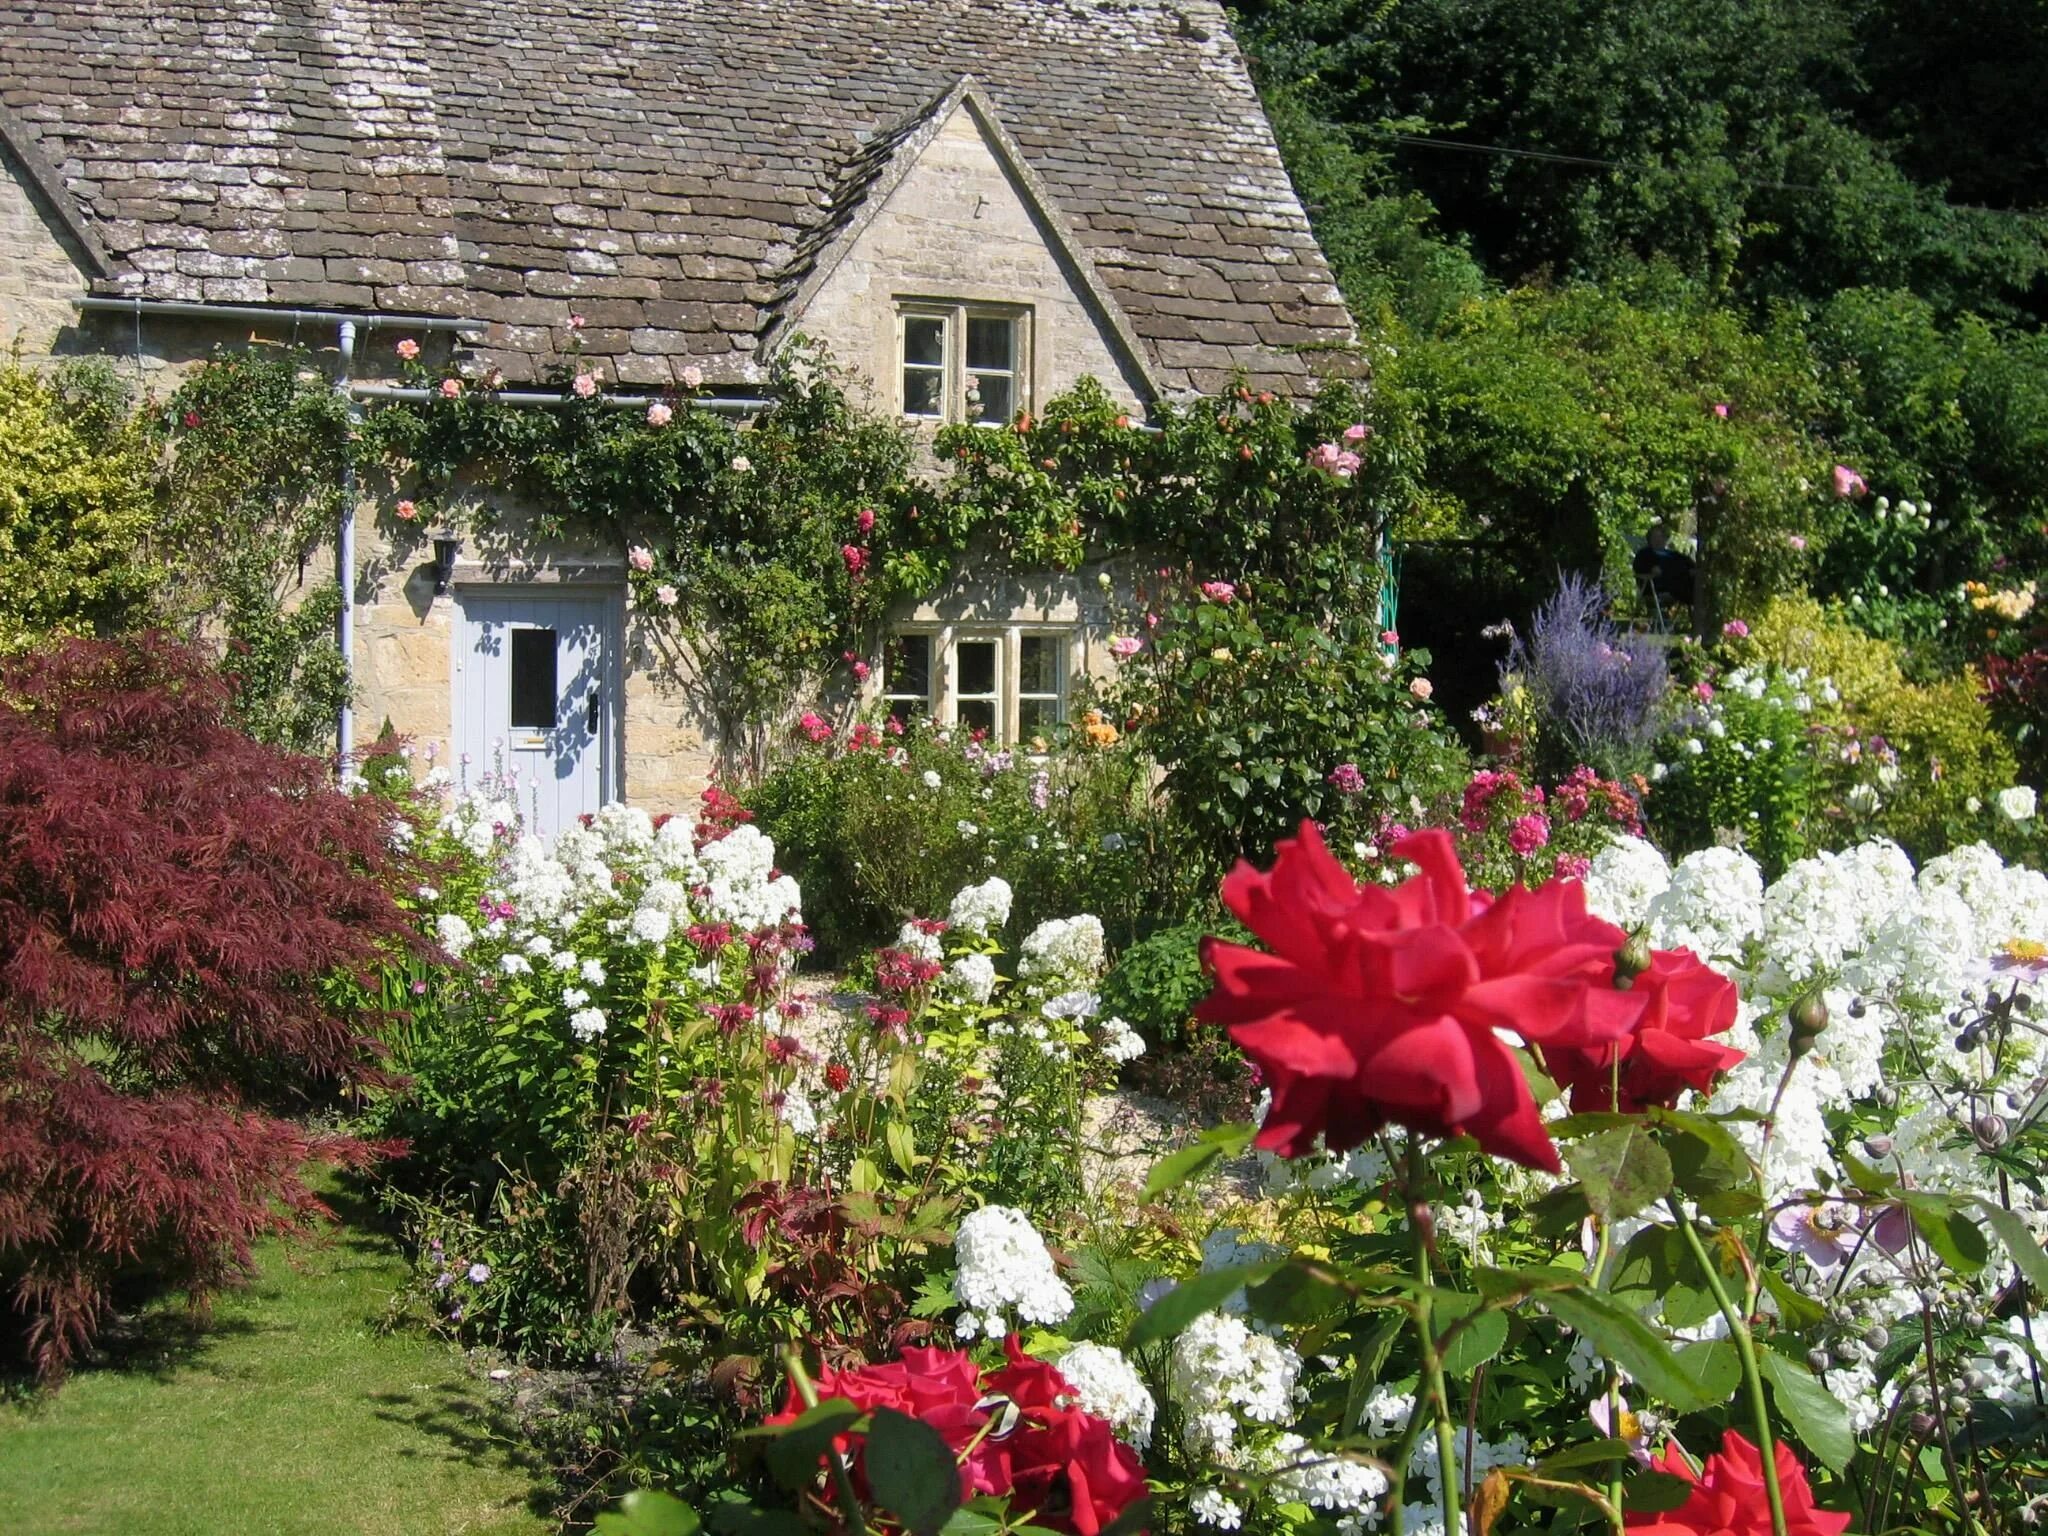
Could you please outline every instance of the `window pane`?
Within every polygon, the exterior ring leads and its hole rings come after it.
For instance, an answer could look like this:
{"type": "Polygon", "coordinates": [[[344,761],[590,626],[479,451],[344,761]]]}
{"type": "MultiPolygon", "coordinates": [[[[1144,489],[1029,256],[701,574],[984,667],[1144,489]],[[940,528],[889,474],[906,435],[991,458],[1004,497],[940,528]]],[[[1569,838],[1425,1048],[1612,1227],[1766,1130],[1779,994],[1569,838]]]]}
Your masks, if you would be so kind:
{"type": "Polygon", "coordinates": [[[976,421],[1006,424],[1013,416],[1013,380],[1005,376],[976,375],[979,388],[979,407],[975,415],[976,421]]]}
{"type": "Polygon", "coordinates": [[[904,412],[909,415],[926,416],[939,416],[943,414],[943,373],[935,370],[906,367],[903,374],[904,412]]]}
{"type": "Polygon", "coordinates": [[[517,628],[511,631],[510,666],[510,725],[515,728],[553,729],[557,723],[557,638],[555,629],[517,628]]]}
{"type": "Polygon", "coordinates": [[[1035,735],[1050,736],[1059,722],[1060,708],[1057,700],[1046,698],[1020,698],[1018,710],[1019,720],[1019,739],[1027,742],[1035,735]]]}
{"type": "Polygon", "coordinates": [[[1019,662],[1020,666],[1019,695],[1058,695],[1061,691],[1058,660],[1058,641],[1056,637],[1044,635],[1021,636],[1019,662]]]}
{"type": "Polygon", "coordinates": [[[884,692],[890,695],[913,696],[929,700],[930,695],[932,637],[923,633],[892,636],[885,653],[884,664],[884,692]]]}
{"type": "Polygon", "coordinates": [[[979,731],[991,737],[995,735],[995,702],[989,699],[971,700],[962,699],[958,706],[958,722],[972,731],[979,731]]]}
{"type": "Polygon", "coordinates": [[[904,361],[908,364],[921,364],[931,366],[943,366],[945,361],[944,346],[945,320],[938,317],[906,316],[904,320],[904,361]]]}
{"type": "Polygon", "coordinates": [[[962,642],[955,647],[958,670],[957,692],[963,697],[974,695],[993,695],[996,691],[996,644],[992,641],[962,642]]]}
{"type": "Polygon", "coordinates": [[[888,704],[887,715],[907,727],[927,717],[929,710],[928,702],[922,699],[892,698],[888,704]]]}
{"type": "Polygon", "coordinates": [[[1007,372],[1014,368],[1014,322],[1008,318],[970,317],[967,324],[967,365],[969,369],[984,368],[1007,372]]]}

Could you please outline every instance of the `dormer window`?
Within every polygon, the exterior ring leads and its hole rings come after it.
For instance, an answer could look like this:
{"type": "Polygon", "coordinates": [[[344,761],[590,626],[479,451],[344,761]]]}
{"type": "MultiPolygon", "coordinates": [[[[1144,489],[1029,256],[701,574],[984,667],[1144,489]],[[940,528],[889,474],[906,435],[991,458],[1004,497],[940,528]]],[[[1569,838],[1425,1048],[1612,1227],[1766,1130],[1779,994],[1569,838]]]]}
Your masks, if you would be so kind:
{"type": "Polygon", "coordinates": [[[1030,311],[1024,308],[962,303],[907,301],[899,306],[901,408],[905,416],[920,421],[1004,425],[1029,404],[1027,387],[1030,311]]]}

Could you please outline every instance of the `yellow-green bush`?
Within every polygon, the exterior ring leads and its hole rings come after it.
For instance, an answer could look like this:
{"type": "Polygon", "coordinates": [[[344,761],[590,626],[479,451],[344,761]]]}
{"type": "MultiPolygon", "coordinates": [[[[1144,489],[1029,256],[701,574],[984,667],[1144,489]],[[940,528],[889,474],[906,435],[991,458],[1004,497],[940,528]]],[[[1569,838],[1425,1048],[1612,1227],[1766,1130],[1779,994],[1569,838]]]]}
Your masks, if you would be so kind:
{"type": "Polygon", "coordinates": [[[1869,709],[1906,684],[1892,642],[1869,635],[1846,620],[1839,611],[1801,594],[1776,596],[1750,624],[1750,635],[1740,646],[1744,658],[1772,662],[1788,669],[1799,668],[1831,680],[1840,694],[1843,707],[1853,714],[1869,709]]]}
{"type": "MultiPolygon", "coordinates": [[[[1922,859],[1979,835],[1984,818],[1968,808],[1972,798],[1984,804],[2016,780],[2017,768],[2010,746],[1994,726],[1981,694],[1982,679],[1973,671],[1925,685],[1907,683],[1893,642],[1866,634],[1838,609],[1801,594],[1775,597],[1751,623],[1749,636],[1730,645],[1743,660],[1804,669],[1814,678],[1830,679],[1841,697],[1838,707],[1817,706],[1815,720],[1838,720],[1866,743],[1880,737],[1898,753],[1896,784],[1885,790],[1876,828],[1922,859]]],[[[1862,773],[1828,760],[1819,769],[1839,792],[1862,773]]]]}
{"type": "Polygon", "coordinates": [[[1900,790],[1891,800],[1885,818],[1888,831],[1917,858],[1925,858],[1971,836],[1982,820],[1967,807],[1972,798],[1985,803],[2016,781],[2017,767],[2010,745],[1996,729],[1981,698],[1981,677],[1971,668],[1959,676],[1926,685],[1903,685],[1873,701],[1861,715],[1868,732],[1881,736],[1899,752],[1900,790]]]}
{"type": "Polygon", "coordinates": [[[142,434],[123,412],[106,412],[101,390],[68,388],[11,363],[0,364],[0,655],[18,651],[44,636],[110,630],[130,622],[143,610],[156,583],[147,543],[154,516],[150,459],[142,434]]]}

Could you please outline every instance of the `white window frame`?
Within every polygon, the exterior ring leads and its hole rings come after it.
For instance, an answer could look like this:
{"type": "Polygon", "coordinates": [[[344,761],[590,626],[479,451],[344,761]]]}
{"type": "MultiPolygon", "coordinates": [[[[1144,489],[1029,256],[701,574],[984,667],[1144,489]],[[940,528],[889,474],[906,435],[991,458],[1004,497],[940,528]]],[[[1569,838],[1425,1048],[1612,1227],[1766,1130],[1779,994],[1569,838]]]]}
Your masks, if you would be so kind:
{"type": "Polygon", "coordinates": [[[901,625],[893,629],[891,638],[923,637],[930,642],[926,673],[927,688],[923,695],[896,690],[889,673],[886,642],[880,664],[876,670],[879,681],[877,695],[887,713],[895,703],[917,703],[919,707],[914,718],[918,720],[937,717],[938,699],[945,687],[943,633],[941,628],[933,626],[901,625]]]}
{"type": "Polygon", "coordinates": [[[1031,306],[988,302],[899,297],[896,302],[896,390],[898,409],[907,420],[920,423],[966,423],[993,428],[1007,426],[1017,412],[1032,409],[1030,381],[1032,373],[1033,313],[1031,306]],[[981,421],[969,413],[967,402],[967,344],[969,320],[1005,321],[1012,329],[1011,367],[1007,370],[975,370],[973,376],[1006,377],[1012,382],[1010,414],[1000,421],[981,421]],[[943,324],[942,343],[943,361],[942,414],[911,413],[903,383],[907,371],[929,371],[931,365],[909,363],[907,343],[908,321],[919,318],[940,320],[943,324]]]}
{"type": "MultiPolygon", "coordinates": [[[[1034,693],[1030,698],[1055,700],[1055,726],[1067,723],[1071,686],[1082,670],[1083,633],[1080,624],[1038,623],[909,623],[892,626],[891,636],[928,636],[932,645],[930,715],[944,729],[961,727],[961,703],[993,698],[995,706],[990,745],[1022,745],[1021,715],[1022,643],[1025,638],[1044,638],[1053,641],[1057,694],[1034,693]],[[971,643],[991,643],[996,647],[995,692],[966,695],[961,691],[958,646],[971,643]]],[[[884,706],[918,696],[891,692],[885,660],[877,670],[873,697],[884,706]]]]}

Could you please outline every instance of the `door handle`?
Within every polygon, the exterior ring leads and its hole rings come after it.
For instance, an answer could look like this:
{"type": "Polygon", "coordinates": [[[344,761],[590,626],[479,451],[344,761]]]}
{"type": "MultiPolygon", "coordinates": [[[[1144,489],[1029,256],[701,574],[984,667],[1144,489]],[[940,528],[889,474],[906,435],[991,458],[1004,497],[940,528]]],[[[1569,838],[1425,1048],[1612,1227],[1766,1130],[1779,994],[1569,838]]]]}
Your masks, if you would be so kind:
{"type": "Polygon", "coordinates": [[[588,700],[586,716],[586,733],[594,737],[599,729],[600,699],[598,691],[593,689],[588,700]]]}

